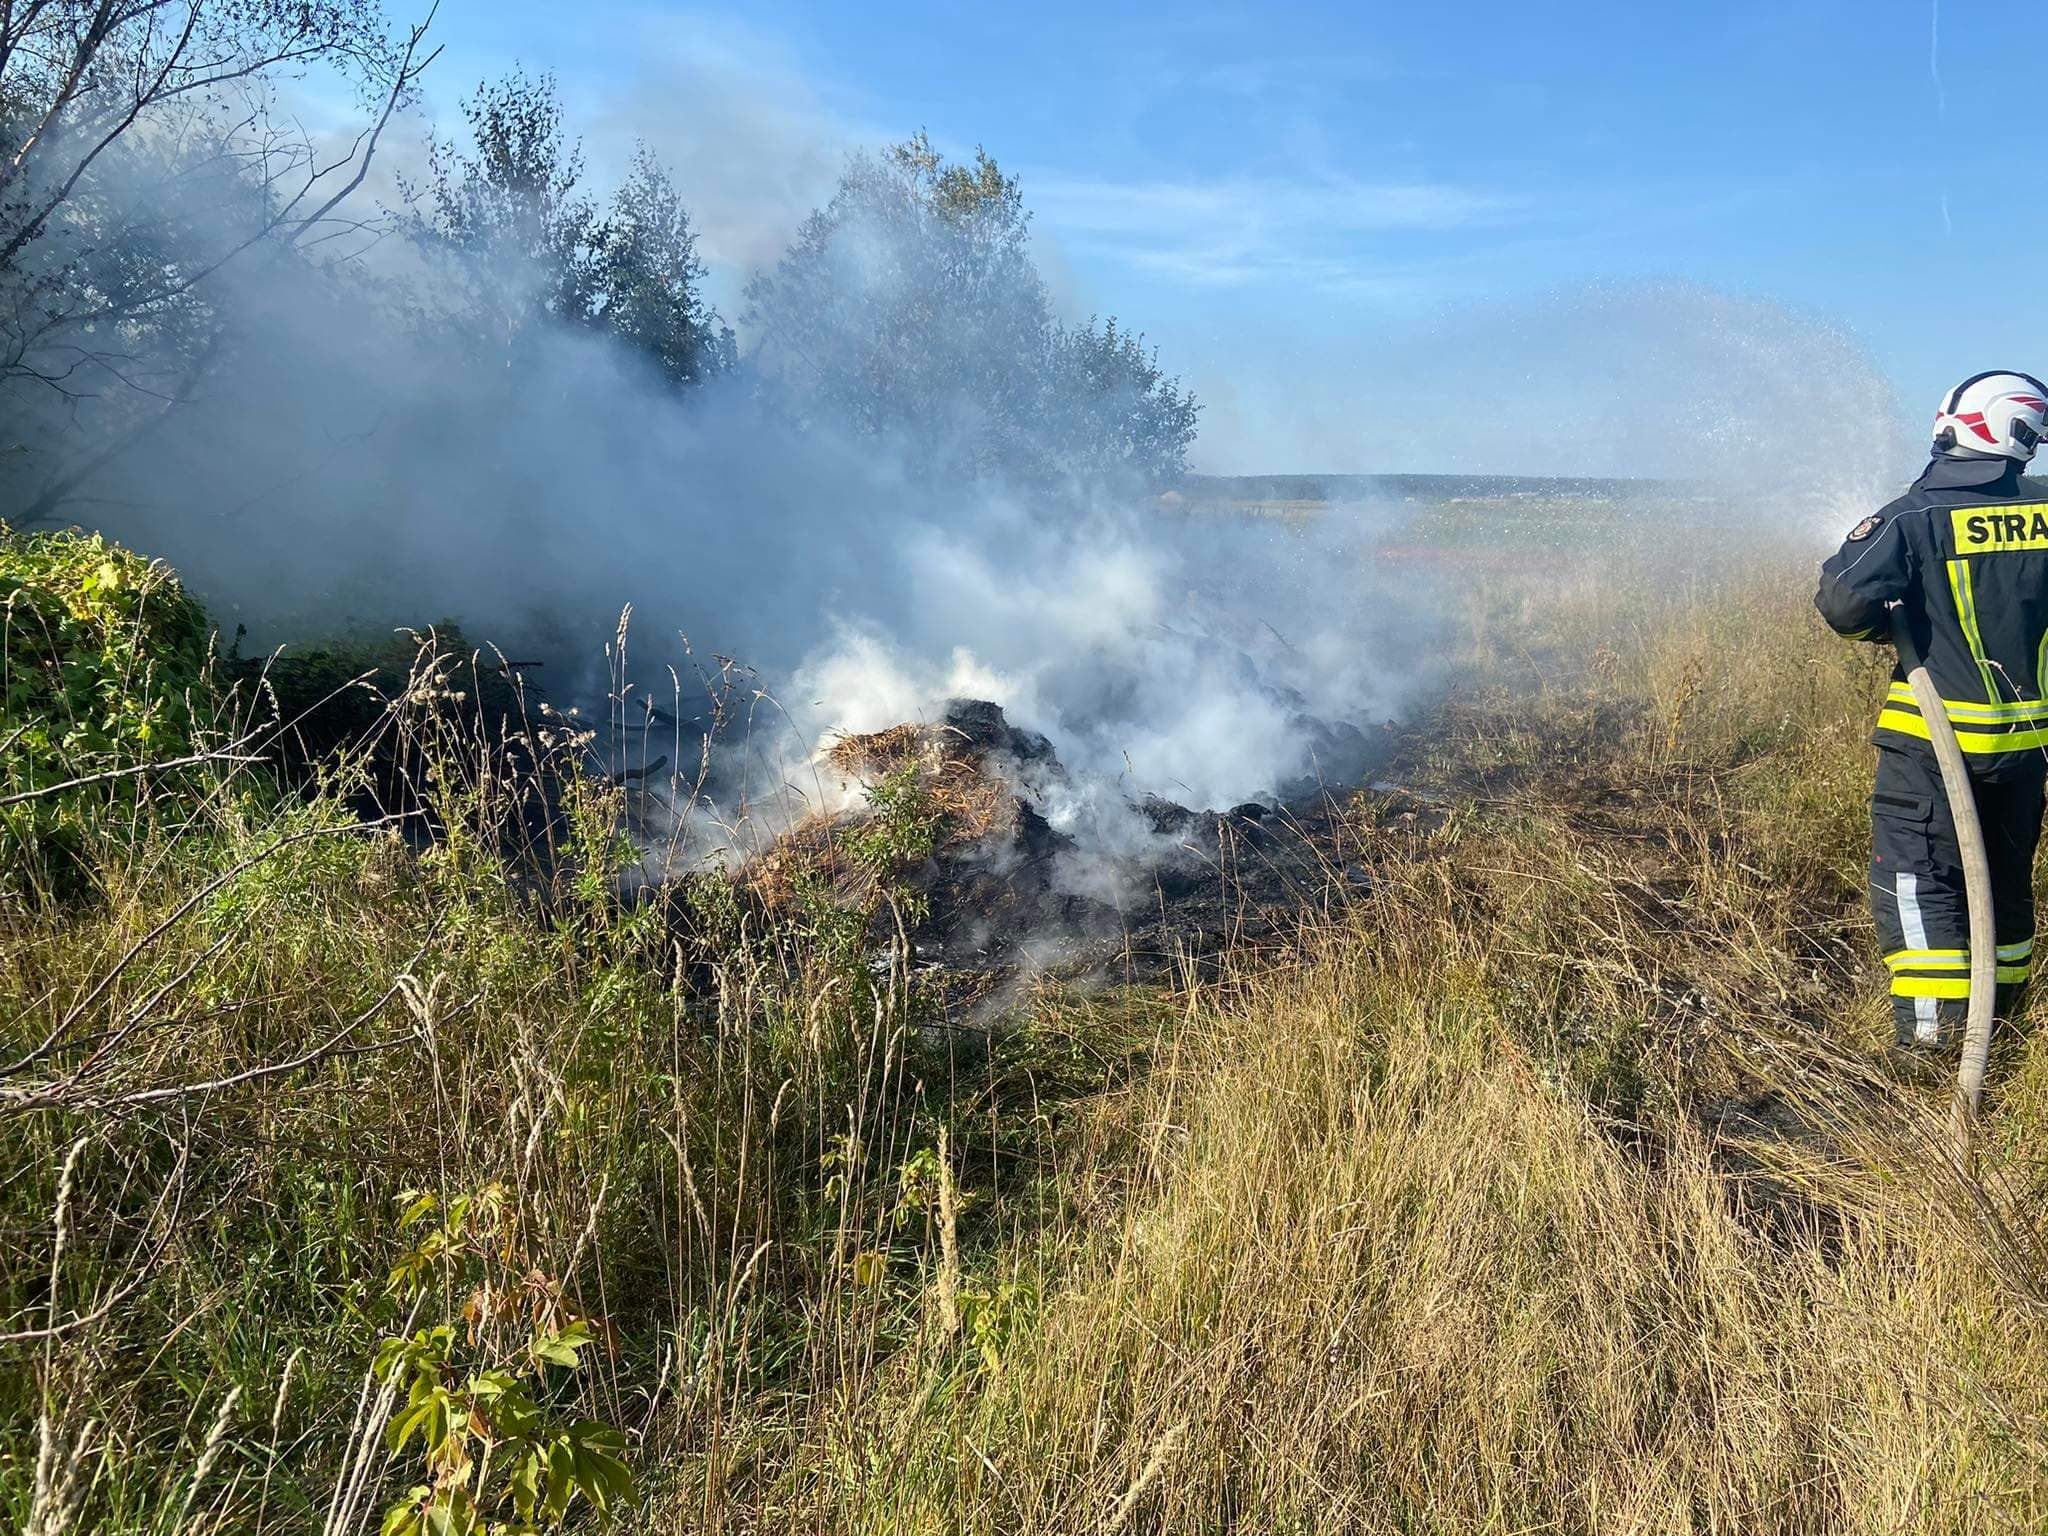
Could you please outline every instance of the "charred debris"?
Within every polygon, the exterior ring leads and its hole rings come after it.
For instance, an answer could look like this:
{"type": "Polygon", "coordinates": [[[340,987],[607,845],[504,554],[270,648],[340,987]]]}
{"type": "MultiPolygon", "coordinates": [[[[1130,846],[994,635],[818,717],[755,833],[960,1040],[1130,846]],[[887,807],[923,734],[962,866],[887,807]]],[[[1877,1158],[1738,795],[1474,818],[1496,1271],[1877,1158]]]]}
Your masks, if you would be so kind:
{"type": "MultiPolygon", "coordinates": [[[[823,754],[826,765],[865,790],[860,805],[805,818],[742,868],[741,880],[771,910],[825,888],[844,906],[873,908],[878,926],[900,922],[917,967],[994,980],[1027,974],[1157,980],[1203,968],[1229,947],[1284,941],[1308,909],[1330,910],[1371,889],[1372,876],[1358,843],[1351,784],[1301,783],[1278,795],[1219,811],[1195,809],[1155,796],[1094,795],[1072,781],[1046,736],[1015,726],[994,702],[956,699],[936,721],[839,738],[823,754]]],[[[1352,759],[1387,755],[1392,732],[1380,743],[1353,732],[1352,759]]]]}
{"type": "MultiPolygon", "coordinates": [[[[1396,732],[1329,731],[1329,756],[1350,770],[1341,782],[1305,780],[1268,797],[1216,811],[1074,781],[1047,737],[1013,724],[992,701],[952,700],[935,720],[835,738],[818,756],[817,772],[841,786],[833,807],[797,816],[705,873],[704,865],[648,880],[645,864],[620,883],[622,900],[650,902],[692,879],[723,879],[767,923],[822,906],[863,917],[877,951],[907,945],[910,966],[976,993],[1027,976],[1155,982],[1206,970],[1230,948],[1285,942],[1307,913],[1333,912],[1370,891],[1373,880],[1355,788],[1392,756],[1396,732]]],[[[650,845],[672,821],[680,775],[662,761],[622,771],[599,768],[601,725],[547,702],[516,661],[472,649],[455,628],[410,633],[374,655],[346,650],[233,663],[240,691],[270,719],[265,750],[285,779],[309,790],[346,778],[350,804],[367,820],[389,821],[417,855],[446,838],[451,805],[485,822],[543,916],[581,858],[571,805],[602,797],[635,841],[650,845]]],[[[688,925],[689,902],[675,902],[678,923],[688,925]]]]}

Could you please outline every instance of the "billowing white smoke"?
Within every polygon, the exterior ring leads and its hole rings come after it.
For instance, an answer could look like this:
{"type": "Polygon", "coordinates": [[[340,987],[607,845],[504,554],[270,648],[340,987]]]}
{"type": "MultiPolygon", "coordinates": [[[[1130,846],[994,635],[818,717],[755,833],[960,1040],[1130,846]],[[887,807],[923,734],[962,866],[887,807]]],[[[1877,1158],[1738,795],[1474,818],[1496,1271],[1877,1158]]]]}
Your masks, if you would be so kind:
{"type": "Polygon", "coordinates": [[[1224,805],[1278,789],[1323,767],[1316,760],[1317,725],[1376,723],[1394,714],[1417,679],[1430,630],[1421,603],[1394,603],[1370,560],[1369,533],[1355,509],[1305,529],[1235,522],[1191,523],[1179,514],[1098,505],[1070,518],[1035,518],[1021,501],[992,494],[950,522],[910,519],[897,531],[898,605],[888,610],[843,609],[797,670],[793,696],[806,719],[860,731],[923,716],[947,697],[982,697],[1001,703],[1018,723],[1047,732],[1071,768],[1199,806],[1224,805]]]}
{"type": "Polygon", "coordinates": [[[221,303],[237,316],[236,365],[94,481],[93,521],[180,568],[226,628],[246,623],[254,647],[455,617],[473,638],[544,663],[536,679],[558,702],[602,698],[605,645],[623,605],[632,604],[634,676],[668,704],[664,667],[728,655],[752,670],[779,707],[753,710],[753,739],[726,760],[720,799],[765,795],[833,732],[935,717],[952,696],[993,698],[1020,725],[1047,733],[1076,778],[1107,781],[1116,805],[1153,793],[1198,806],[1223,806],[1349,766],[1329,761],[1331,724],[1377,725],[1399,709],[1430,651],[1427,604],[1381,581],[1370,562],[1373,528],[1353,512],[1305,528],[1204,515],[1076,488],[1023,490],[992,480],[934,482],[905,468],[929,448],[812,425],[799,433],[731,380],[679,397],[606,342],[562,328],[530,335],[517,374],[490,374],[387,317],[374,295],[313,277],[297,265],[247,262],[222,273],[221,303]]]}

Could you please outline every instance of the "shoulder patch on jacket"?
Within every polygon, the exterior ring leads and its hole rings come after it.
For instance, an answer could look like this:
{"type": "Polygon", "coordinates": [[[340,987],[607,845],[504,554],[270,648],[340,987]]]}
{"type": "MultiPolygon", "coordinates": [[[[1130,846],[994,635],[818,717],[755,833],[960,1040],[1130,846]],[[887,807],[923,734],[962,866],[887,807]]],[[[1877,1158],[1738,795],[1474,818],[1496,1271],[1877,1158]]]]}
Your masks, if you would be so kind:
{"type": "Polygon", "coordinates": [[[1882,526],[1884,520],[1882,516],[1874,514],[1860,521],[1846,536],[1846,542],[1857,542],[1868,538],[1882,526]]]}

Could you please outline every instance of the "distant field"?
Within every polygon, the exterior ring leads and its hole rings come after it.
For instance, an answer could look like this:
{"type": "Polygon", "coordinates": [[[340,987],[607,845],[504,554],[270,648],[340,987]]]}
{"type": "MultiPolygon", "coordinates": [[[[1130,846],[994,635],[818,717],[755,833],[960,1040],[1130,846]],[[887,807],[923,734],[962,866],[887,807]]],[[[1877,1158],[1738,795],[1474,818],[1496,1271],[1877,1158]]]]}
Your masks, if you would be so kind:
{"type": "Polygon", "coordinates": [[[1352,508],[1368,508],[1392,520],[1379,553],[1382,560],[1398,563],[1480,565],[1611,551],[1618,538],[1630,544],[1726,506],[1726,494],[1693,482],[1587,477],[1416,475],[1283,475],[1275,476],[1189,476],[1165,503],[1196,515],[1228,515],[1305,522],[1352,508]]]}
{"type": "Polygon", "coordinates": [[[1480,476],[1445,474],[1357,474],[1293,475],[1233,476],[1188,475],[1181,484],[1180,494],[1190,501],[1250,504],[1370,501],[1434,502],[1465,500],[1510,501],[1528,499],[1640,500],[1688,493],[1682,483],[1635,478],[1520,476],[1480,476]]]}

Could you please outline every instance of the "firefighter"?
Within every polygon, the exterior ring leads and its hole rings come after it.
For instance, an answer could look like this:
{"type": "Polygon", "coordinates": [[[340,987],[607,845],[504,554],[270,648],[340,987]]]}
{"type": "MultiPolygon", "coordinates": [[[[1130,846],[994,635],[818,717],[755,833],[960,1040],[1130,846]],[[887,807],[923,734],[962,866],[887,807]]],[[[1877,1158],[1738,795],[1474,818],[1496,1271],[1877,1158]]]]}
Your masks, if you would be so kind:
{"type": "MultiPolygon", "coordinates": [[[[1852,639],[1886,644],[1896,623],[1909,626],[1966,756],[1990,863],[1996,919],[1998,1008],[2005,1013],[2031,974],[2034,921],[2032,870],[2048,768],[2048,491],[2021,478],[2048,427],[2048,388],[2030,375],[2001,371],[1975,375],[1947,394],[1936,417],[1932,461],[1904,495],[1857,524],[1822,567],[1816,605],[1833,630],[1852,639]]],[[[1968,918],[1957,833],[1924,720],[1901,669],[1896,669],[1873,737],[1879,752],[1871,803],[1870,903],[1889,978],[1900,1045],[1940,1049],[1958,1040],[1969,996],[1968,918]]]]}

